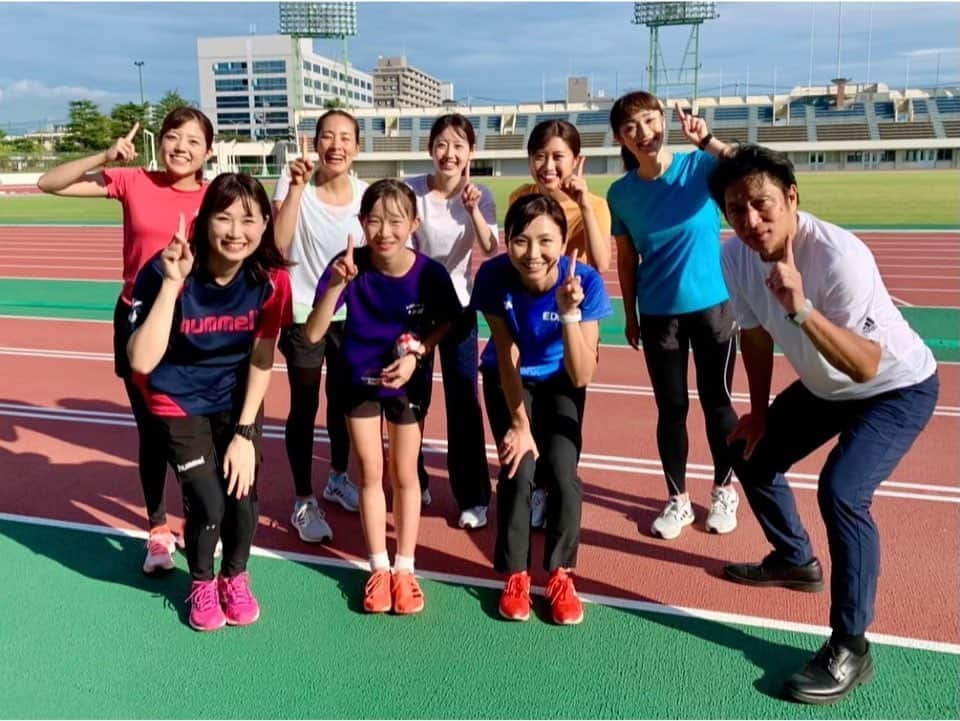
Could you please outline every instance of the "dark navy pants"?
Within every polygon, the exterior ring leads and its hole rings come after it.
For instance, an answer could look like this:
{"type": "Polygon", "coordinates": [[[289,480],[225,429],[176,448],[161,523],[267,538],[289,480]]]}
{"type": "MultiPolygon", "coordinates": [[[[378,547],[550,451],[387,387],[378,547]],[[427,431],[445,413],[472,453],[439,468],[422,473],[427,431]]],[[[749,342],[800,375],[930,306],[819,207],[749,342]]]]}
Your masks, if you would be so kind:
{"type": "Polygon", "coordinates": [[[935,373],[923,382],[865,399],[842,401],[828,401],[818,398],[797,381],[779,394],[769,408],[765,434],[748,460],[742,460],[742,443],[734,449],[734,467],[751,507],[777,556],[789,564],[802,565],[815,555],[797,512],[794,497],[782,473],[838,434],[838,443],[831,451],[818,480],[818,502],[827,532],[832,569],[830,625],[835,632],[853,635],[863,634],[872,620],[880,565],[879,533],[869,512],[875,490],[887,479],[932,416],[940,385],[935,373]]]}

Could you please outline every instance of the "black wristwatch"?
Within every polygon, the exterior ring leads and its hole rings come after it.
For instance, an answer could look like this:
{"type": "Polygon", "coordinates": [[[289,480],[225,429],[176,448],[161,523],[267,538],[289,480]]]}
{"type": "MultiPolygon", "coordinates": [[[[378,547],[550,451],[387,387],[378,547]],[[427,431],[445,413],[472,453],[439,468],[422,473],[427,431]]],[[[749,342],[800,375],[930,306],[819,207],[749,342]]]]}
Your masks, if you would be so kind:
{"type": "Polygon", "coordinates": [[[698,144],[698,148],[705,151],[707,147],[713,138],[714,137],[712,133],[708,133],[698,144]]]}
{"type": "Polygon", "coordinates": [[[237,424],[235,428],[235,434],[249,441],[253,441],[256,434],[256,428],[255,424],[237,424]]]}

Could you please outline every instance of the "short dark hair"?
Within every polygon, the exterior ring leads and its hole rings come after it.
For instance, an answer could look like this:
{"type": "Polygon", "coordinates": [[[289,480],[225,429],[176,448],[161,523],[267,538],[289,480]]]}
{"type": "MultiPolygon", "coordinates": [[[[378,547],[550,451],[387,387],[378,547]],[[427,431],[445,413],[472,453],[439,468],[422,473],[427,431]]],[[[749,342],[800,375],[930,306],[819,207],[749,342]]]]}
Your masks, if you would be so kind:
{"type": "Polygon", "coordinates": [[[552,138],[557,137],[563,140],[571,150],[574,156],[579,156],[581,148],[581,139],[577,128],[568,121],[555,119],[543,121],[537,124],[531,132],[527,145],[528,156],[532,156],[546,145],[552,138]]]}
{"type": "Polygon", "coordinates": [[[417,218],[417,209],[416,196],[411,188],[405,183],[399,180],[391,178],[387,178],[376,181],[367,188],[362,196],[358,215],[361,220],[368,217],[377,201],[383,198],[388,198],[397,203],[411,220],[417,218]]]}
{"type": "MultiPolygon", "coordinates": [[[[646,91],[635,91],[626,94],[617,99],[611,108],[610,115],[610,124],[615,137],[619,134],[621,126],[633,115],[639,111],[659,111],[661,115],[665,115],[662,104],[656,96],[646,91]]],[[[635,156],[625,147],[621,147],[621,156],[625,170],[629,172],[638,168],[639,163],[635,156]]],[[[666,122],[663,128],[666,132],[666,122]]]]}
{"type": "Polygon", "coordinates": [[[709,177],[708,185],[711,196],[725,215],[725,193],[730,186],[745,178],[757,175],[766,176],[786,194],[790,187],[797,185],[793,164],[787,155],[764,146],[753,144],[744,144],[736,147],[732,155],[721,159],[709,177]]]}
{"type": "Polygon", "coordinates": [[[432,125],[429,136],[428,147],[431,152],[437,138],[442,132],[448,128],[452,128],[466,139],[471,150],[475,148],[476,144],[476,137],[475,130],[470,120],[461,114],[457,113],[443,115],[437,118],[432,125]]]}
{"type": "Polygon", "coordinates": [[[563,210],[559,203],[550,196],[535,193],[524,195],[516,199],[511,205],[506,214],[504,225],[505,240],[508,244],[511,238],[522,233],[529,223],[541,215],[546,215],[552,219],[561,230],[562,239],[566,242],[567,234],[567,221],[563,210]]]}
{"type": "Polygon", "coordinates": [[[245,209],[250,213],[255,205],[267,221],[259,246],[244,262],[244,267],[253,282],[259,284],[267,281],[270,270],[289,266],[275,243],[273,220],[270,216],[271,207],[269,198],[261,183],[256,179],[243,173],[223,173],[213,180],[205,194],[193,226],[192,243],[195,254],[193,272],[206,270],[210,252],[210,240],[208,234],[208,224],[212,216],[228,208],[240,198],[245,209]]]}
{"type": "Polygon", "coordinates": [[[339,116],[348,120],[353,124],[355,139],[358,145],[360,140],[360,131],[359,124],[355,117],[347,111],[340,109],[330,109],[318,118],[314,140],[314,150],[316,150],[319,143],[325,120],[332,116],[339,116]]]}

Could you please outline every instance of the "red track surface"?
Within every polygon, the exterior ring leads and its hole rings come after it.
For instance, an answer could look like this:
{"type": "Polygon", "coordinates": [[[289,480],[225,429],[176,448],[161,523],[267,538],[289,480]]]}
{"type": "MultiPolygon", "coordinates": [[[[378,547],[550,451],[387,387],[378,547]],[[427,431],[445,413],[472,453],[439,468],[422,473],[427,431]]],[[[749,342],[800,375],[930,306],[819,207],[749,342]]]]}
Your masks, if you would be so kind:
{"type": "MultiPolygon", "coordinates": [[[[688,480],[700,522],[675,542],[653,539],[645,532],[663,503],[665,492],[654,441],[655,410],[642,357],[629,349],[605,347],[587,407],[583,464],[584,508],[578,586],[586,592],[823,625],[827,623],[829,596],[744,589],[718,577],[725,561],[761,558],[768,548],[745,502],[740,509],[741,526],[734,534],[718,538],[701,531],[710,480],[692,477],[688,480]]],[[[0,485],[0,511],[130,528],[143,528],[144,514],[135,468],[136,436],[132,427],[64,419],[64,410],[128,414],[121,383],[112,375],[110,323],[0,319],[0,404],[0,439],[0,462],[6,482],[0,485]],[[59,350],[87,356],[68,358],[33,353],[27,349],[59,350]],[[24,417],[25,407],[58,412],[55,418],[24,417]]],[[[960,555],[960,461],[955,440],[960,436],[960,365],[941,365],[942,389],[938,414],[882,490],[873,504],[885,547],[874,631],[952,643],[960,642],[958,559],[960,555]]],[[[469,535],[454,527],[456,510],[446,482],[442,454],[427,455],[435,504],[425,512],[417,561],[421,569],[492,578],[493,527],[469,535]]],[[[265,467],[260,481],[261,527],[255,542],[263,547],[363,558],[358,518],[335,507],[327,509],[337,537],[331,549],[302,545],[288,525],[293,489],[280,438],[265,443],[265,467]]],[[[78,267],[81,257],[103,256],[103,279],[118,278],[119,229],[63,228],[33,238],[26,229],[3,228],[3,262],[11,262],[11,244],[24,244],[24,253],[38,265],[57,257],[71,269],[37,271],[40,277],[96,277],[88,266],[78,267]],[[65,245],[54,252],[53,235],[65,245]]],[[[691,473],[709,476],[709,459],[700,411],[694,402],[689,419],[691,473]]],[[[798,504],[819,554],[826,561],[826,541],[813,489],[796,488],[798,504]]],[[[932,275],[952,276],[953,292],[937,301],[915,299],[908,302],[938,305],[956,304],[957,253],[944,249],[930,262],[932,275]]],[[[282,426],[288,399],[284,373],[276,373],[266,403],[267,424],[282,426]]],[[[825,450],[796,466],[792,482],[812,487],[825,450]]],[[[870,236],[871,245],[896,238],[901,245],[956,238],[948,235],[870,236]]],[[[425,437],[444,439],[443,402],[433,405],[425,437]]],[[[783,359],[776,359],[774,390],[783,387],[795,377],[783,359]]],[[[325,475],[328,446],[317,443],[316,487],[325,475]]],[[[899,261],[884,264],[885,244],[874,248],[882,267],[894,272],[902,268],[899,261]]],[[[175,514],[181,507],[172,477],[168,485],[169,507],[175,514]]],[[[746,392],[741,367],[733,391],[746,392]]],[[[540,539],[534,547],[534,563],[539,566],[540,539]]],[[[0,275],[28,275],[2,267],[0,275]]]]}

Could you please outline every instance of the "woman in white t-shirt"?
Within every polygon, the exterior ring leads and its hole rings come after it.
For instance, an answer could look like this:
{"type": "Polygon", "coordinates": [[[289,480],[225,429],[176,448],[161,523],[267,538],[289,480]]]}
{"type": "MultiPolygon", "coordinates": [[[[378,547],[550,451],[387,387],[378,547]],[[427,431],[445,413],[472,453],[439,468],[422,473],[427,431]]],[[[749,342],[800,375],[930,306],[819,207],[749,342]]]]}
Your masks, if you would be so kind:
{"type": "MultiPolygon", "coordinates": [[[[459,523],[461,528],[473,529],[485,526],[491,490],[485,451],[483,426],[477,390],[478,362],[476,312],[468,308],[473,284],[473,253],[477,244],[487,257],[496,253],[498,237],[494,197],[489,188],[470,182],[470,164],[476,143],[475,129],[467,118],[459,114],[449,114],[437,118],[431,129],[428,148],[435,167],[432,174],[410,178],[407,182],[416,195],[420,225],[413,237],[414,249],[443,264],[450,274],[464,311],[439,346],[447,420],[448,453],[447,461],[451,487],[460,510],[459,523]]],[[[421,453],[421,487],[429,499],[421,453]]],[[[428,385],[423,401],[428,406],[431,389],[428,385]]]]}
{"type": "Polygon", "coordinates": [[[348,234],[359,240],[363,237],[358,218],[360,199],[367,185],[350,174],[352,163],[359,150],[359,127],[356,119],[344,110],[331,110],[319,118],[314,144],[318,157],[314,162],[304,146],[303,156],[290,164],[289,172],[280,177],[274,194],[275,232],[278,246],[294,264],[290,268],[295,324],[282,331],[279,346],[286,359],[291,401],[285,429],[286,450],[296,489],[296,500],[291,522],[304,542],[332,541],[332,531],[313,493],[312,474],[314,425],[318,407],[323,360],[327,363],[326,399],[326,419],[330,445],[330,469],[323,498],[340,503],[348,511],[359,511],[358,491],[348,477],[349,439],[340,395],[344,384],[339,381],[342,371],[341,347],[345,311],[335,317],[325,337],[316,345],[308,342],[302,329],[312,307],[318,280],[332,258],[345,248],[348,234]]]}

